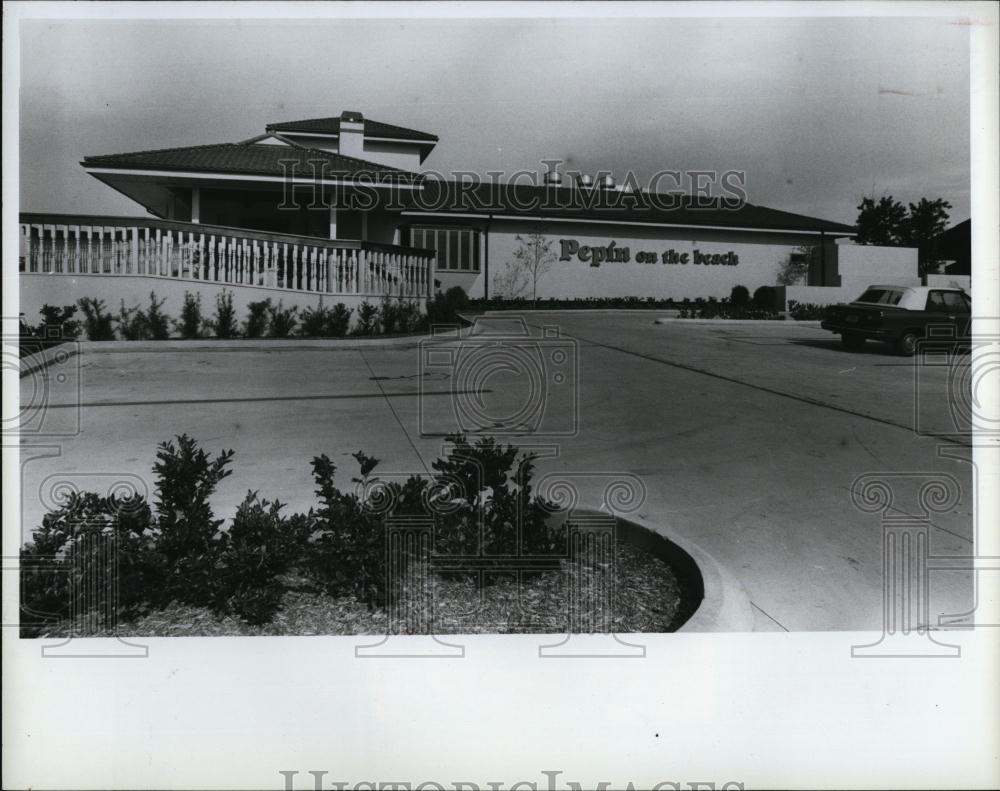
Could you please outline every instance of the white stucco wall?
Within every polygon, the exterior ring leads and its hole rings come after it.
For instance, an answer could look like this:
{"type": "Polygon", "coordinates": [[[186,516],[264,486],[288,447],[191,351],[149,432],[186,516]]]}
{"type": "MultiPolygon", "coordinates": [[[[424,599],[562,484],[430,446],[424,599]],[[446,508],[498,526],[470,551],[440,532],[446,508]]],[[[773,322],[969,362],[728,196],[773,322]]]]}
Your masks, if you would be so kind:
{"type": "Polygon", "coordinates": [[[865,285],[876,282],[905,284],[899,280],[917,278],[917,283],[904,283],[908,285],[919,285],[918,266],[918,253],[917,248],[889,247],[849,244],[837,245],[837,266],[842,286],[850,281],[854,284],[865,280],[865,285]]]}
{"type": "MultiPolygon", "coordinates": [[[[630,261],[604,262],[596,267],[574,255],[570,261],[557,260],[539,281],[539,298],[636,297],[676,298],[728,297],[733,286],[742,285],[752,291],[760,285],[774,285],[782,265],[799,246],[816,242],[819,238],[813,235],[701,229],[675,229],[622,225],[546,222],[542,229],[558,259],[562,251],[561,240],[574,240],[580,246],[607,248],[613,240],[617,249],[628,248],[630,261]],[[731,253],[738,257],[737,265],[713,265],[693,262],[696,249],[702,255],[725,255],[731,253]],[[679,256],[687,254],[687,263],[663,263],[663,253],[671,250],[679,256]],[[639,252],[655,253],[657,263],[639,263],[636,259],[639,252]]],[[[493,221],[489,235],[489,293],[495,295],[494,276],[508,267],[518,246],[516,236],[528,234],[540,227],[536,222],[493,221]]],[[[473,297],[482,297],[486,274],[437,270],[435,275],[444,289],[459,284],[473,297]]]]}
{"type": "Polygon", "coordinates": [[[419,146],[411,144],[386,141],[380,141],[365,139],[364,144],[362,158],[370,161],[413,172],[418,171],[421,165],[419,146]]]}

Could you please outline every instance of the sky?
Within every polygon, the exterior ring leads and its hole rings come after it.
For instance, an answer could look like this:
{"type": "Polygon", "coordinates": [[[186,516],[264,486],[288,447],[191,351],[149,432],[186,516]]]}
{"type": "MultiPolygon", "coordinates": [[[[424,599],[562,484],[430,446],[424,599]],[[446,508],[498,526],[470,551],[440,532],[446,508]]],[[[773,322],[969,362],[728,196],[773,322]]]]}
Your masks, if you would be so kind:
{"type": "Polygon", "coordinates": [[[862,196],[890,194],[903,203],[941,196],[953,204],[952,224],[970,216],[968,27],[945,18],[761,19],[619,19],[23,21],[21,38],[20,197],[22,211],[142,215],[143,209],[86,174],[78,162],[89,155],[236,141],[262,133],[266,123],[360,111],[370,118],[437,134],[441,141],[424,165],[438,171],[542,171],[541,159],[560,158],[582,172],[610,171],[621,180],[629,169],[643,182],[659,170],[743,170],[750,203],[852,224],[862,196]]]}

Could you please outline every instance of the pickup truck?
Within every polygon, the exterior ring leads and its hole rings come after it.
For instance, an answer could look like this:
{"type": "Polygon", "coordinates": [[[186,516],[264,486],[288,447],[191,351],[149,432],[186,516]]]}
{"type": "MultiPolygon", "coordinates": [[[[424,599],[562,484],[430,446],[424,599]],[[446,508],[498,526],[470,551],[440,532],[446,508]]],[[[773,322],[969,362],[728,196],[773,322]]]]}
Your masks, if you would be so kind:
{"type": "Polygon", "coordinates": [[[971,322],[971,298],[962,289],[922,286],[872,285],[855,301],[830,307],[820,326],[841,336],[844,346],[853,350],[860,349],[868,339],[889,343],[902,355],[913,356],[921,340],[955,343],[968,342],[971,322]]]}

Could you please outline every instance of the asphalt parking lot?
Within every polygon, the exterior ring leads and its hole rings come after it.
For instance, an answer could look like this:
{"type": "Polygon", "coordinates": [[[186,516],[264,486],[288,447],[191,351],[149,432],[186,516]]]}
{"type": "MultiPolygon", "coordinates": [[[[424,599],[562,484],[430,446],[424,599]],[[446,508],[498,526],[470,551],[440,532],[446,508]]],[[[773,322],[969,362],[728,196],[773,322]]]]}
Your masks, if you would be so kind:
{"type": "MultiPolygon", "coordinates": [[[[961,359],[908,360],[876,345],[851,353],[814,324],[654,322],[655,314],[644,312],[538,312],[526,315],[538,369],[527,372],[511,339],[511,317],[488,317],[465,339],[354,348],[276,341],[223,349],[118,344],[111,350],[87,350],[70,361],[74,374],[59,384],[52,370],[22,379],[22,405],[45,390],[47,417],[58,421],[64,436],[35,437],[22,453],[22,510],[25,536],[36,525],[64,479],[83,489],[100,489],[118,475],[150,488],[156,443],[186,431],[210,450],[235,449],[234,475],[222,483],[215,501],[218,515],[228,514],[250,488],[304,510],[314,502],[309,460],[322,452],[341,462],[345,483],[356,467],[347,454],[362,449],[382,460],[378,470],[388,476],[425,472],[442,449],[442,433],[458,427],[457,421],[480,421],[481,431],[541,452],[539,470],[576,478],[583,504],[598,506],[604,481],[618,474],[641,480],[646,493],[637,513],[704,549],[739,580],[753,605],[755,630],[880,629],[882,622],[882,529],[880,516],[852,505],[851,487],[864,474],[891,474],[894,514],[919,515],[916,488],[930,476],[946,476],[960,487],[960,502],[932,518],[930,554],[964,556],[972,551],[972,481],[969,451],[952,404],[967,384],[961,359]]],[[[930,574],[930,616],[966,612],[972,603],[971,574],[944,570],[930,574]]]]}

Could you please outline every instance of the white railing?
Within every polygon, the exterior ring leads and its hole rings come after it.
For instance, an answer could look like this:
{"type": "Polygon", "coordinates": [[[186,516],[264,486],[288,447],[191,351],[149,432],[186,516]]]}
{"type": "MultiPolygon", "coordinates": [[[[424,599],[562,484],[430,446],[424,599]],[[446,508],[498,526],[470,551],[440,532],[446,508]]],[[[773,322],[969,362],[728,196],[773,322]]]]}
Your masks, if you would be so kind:
{"type": "Polygon", "coordinates": [[[432,292],[433,251],[367,242],[321,239],[189,223],[127,218],[77,217],[65,215],[22,215],[20,227],[20,271],[27,274],[70,275],[148,276],[272,288],[336,295],[426,297],[432,292]]]}

